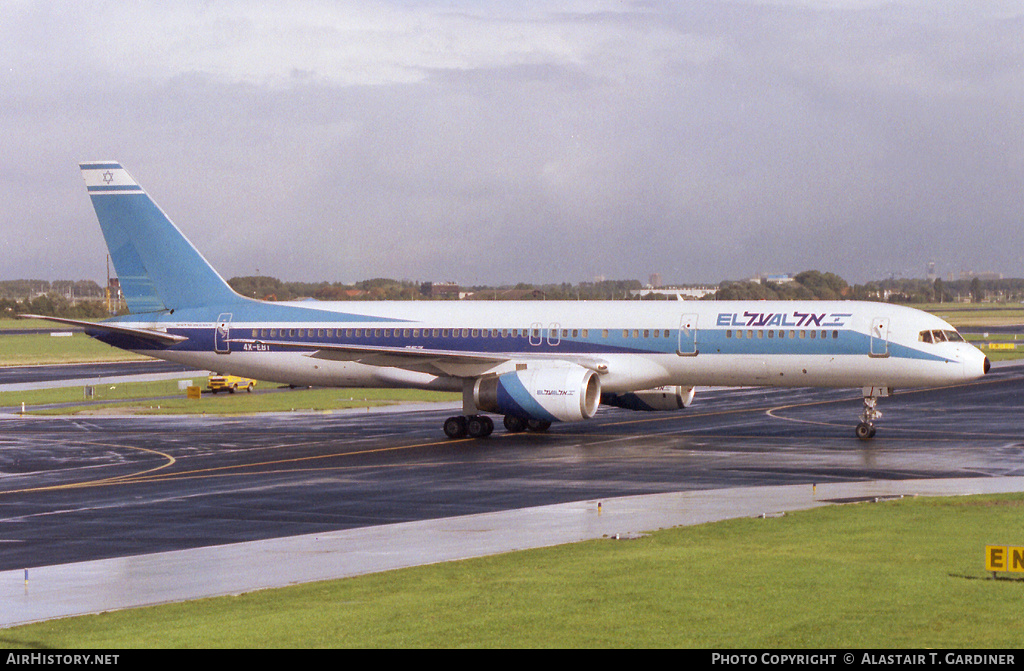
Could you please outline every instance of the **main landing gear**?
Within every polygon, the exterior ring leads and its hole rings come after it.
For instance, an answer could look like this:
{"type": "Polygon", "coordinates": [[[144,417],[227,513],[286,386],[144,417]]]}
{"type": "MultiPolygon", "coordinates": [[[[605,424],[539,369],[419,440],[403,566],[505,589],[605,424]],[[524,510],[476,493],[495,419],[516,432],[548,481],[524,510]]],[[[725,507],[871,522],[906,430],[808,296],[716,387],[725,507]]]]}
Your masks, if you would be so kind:
{"type": "Polygon", "coordinates": [[[860,421],[855,430],[856,437],[863,441],[867,441],[875,437],[876,429],[873,422],[882,417],[882,413],[876,407],[878,397],[889,397],[892,393],[892,388],[865,387],[863,390],[864,394],[863,399],[864,408],[860,416],[860,421]]]}
{"type": "MultiPolygon", "coordinates": [[[[467,437],[476,438],[483,438],[488,436],[494,431],[494,424],[490,417],[483,415],[469,415],[467,416],[454,416],[447,419],[444,423],[443,428],[447,438],[458,439],[467,437]]],[[[550,422],[541,420],[525,419],[512,415],[505,415],[503,423],[507,431],[511,433],[516,433],[524,431],[539,432],[544,432],[551,426],[550,422]]]]}
{"type": "Polygon", "coordinates": [[[488,436],[493,432],[494,426],[493,421],[488,417],[484,415],[474,415],[470,416],[456,416],[448,418],[444,423],[443,428],[446,435],[450,438],[455,439],[467,437],[480,438],[488,436]]]}

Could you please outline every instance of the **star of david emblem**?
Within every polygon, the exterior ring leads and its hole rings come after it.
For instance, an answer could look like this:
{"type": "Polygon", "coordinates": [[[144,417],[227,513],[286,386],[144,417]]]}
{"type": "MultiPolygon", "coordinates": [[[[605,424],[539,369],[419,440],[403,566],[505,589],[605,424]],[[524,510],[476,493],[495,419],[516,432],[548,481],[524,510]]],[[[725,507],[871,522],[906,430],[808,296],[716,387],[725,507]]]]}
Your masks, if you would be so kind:
{"type": "Polygon", "coordinates": [[[103,180],[106,184],[110,184],[113,180],[113,176],[112,174],[108,169],[103,175],[103,180]]]}

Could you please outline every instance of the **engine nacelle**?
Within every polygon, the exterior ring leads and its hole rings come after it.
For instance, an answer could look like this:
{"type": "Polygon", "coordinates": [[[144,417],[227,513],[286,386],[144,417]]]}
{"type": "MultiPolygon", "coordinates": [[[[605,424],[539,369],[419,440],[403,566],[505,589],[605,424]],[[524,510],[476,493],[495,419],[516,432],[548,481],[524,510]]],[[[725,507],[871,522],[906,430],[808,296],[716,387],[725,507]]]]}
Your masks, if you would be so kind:
{"type": "Polygon", "coordinates": [[[474,403],[479,410],[550,422],[557,421],[579,421],[593,417],[601,401],[601,389],[600,378],[594,371],[578,366],[530,368],[507,373],[499,376],[482,378],[476,381],[473,390],[474,403]]]}
{"type": "Polygon", "coordinates": [[[671,386],[665,386],[652,389],[633,392],[601,394],[601,403],[612,406],[638,411],[669,411],[682,409],[688,407],[692,403],[695,392],[695,387],[671,386]]]}

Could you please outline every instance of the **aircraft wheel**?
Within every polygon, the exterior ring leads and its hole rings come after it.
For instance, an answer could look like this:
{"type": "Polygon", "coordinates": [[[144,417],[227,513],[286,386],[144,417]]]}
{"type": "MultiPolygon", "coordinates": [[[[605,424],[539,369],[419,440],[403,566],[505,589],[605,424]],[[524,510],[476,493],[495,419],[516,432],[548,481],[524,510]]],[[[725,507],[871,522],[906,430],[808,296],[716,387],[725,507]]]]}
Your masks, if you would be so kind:
{"type": "Polygon", "coordinates": [[[447,437],[454,439],[464,438],[467,433],[467,425],[466,418],[461,416],[449,417],[444,423],[443,428],[447,437]]]}
{"type": "Polygon", "coordinates": [[[527,429],[532,432],[545,432],[550,428],[551,422],[542,420],[528,419],[526,422],[527,429]]]}
{"type": "Polygon", "coordinates": [[[481,438],[489,436],[493,432],[494,426],[493,421],[487,416],[480,415],[468,417],[466,421],[466,430],[469,436],[475,438],[481,438]]]}
{"type": "Polygon", "coordinates": [[[520,417],[512,415],[505,415],[503,422],[505,428],[508,432],[513,433],[524,432],[527,428],[526,421],[520,417]]]}
{"type": "Polygon", "coordinates": [[[876,430],[872,424],[864,422],[860,422],[857,426],[855,431],[857,438],[863,441],[867,441],[874,437],[876,430]]]}

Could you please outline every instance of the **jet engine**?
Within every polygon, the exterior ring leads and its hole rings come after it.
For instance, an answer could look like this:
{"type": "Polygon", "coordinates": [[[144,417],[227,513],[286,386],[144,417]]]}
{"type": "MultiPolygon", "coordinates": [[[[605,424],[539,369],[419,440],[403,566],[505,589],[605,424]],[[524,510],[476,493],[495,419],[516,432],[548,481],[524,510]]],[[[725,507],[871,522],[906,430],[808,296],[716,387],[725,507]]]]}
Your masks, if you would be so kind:
{"type": "Polygon", "coordinates": [[[477,408],[483,411],[548,422],[559,421],[567,422],[584,420],[593,417],[601,400],[601,387],[599,375],[592,370],[575,365],[571,366],[529,368],[492,377],[485,377],[477,380],[473,389],[473,398],[477,408]]]}
{"type": "Polygon", "coordinates": [[[677,410],[689,407],[693,400],[695,392],[694,387],[674,386],[665,386],[652,389],[633,392],[619,393],[606,393],[601,395],[601,404],[637,411],[666,411],[677,410]]]}

